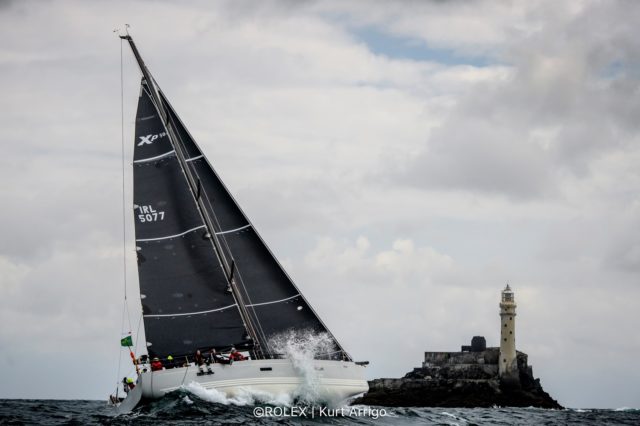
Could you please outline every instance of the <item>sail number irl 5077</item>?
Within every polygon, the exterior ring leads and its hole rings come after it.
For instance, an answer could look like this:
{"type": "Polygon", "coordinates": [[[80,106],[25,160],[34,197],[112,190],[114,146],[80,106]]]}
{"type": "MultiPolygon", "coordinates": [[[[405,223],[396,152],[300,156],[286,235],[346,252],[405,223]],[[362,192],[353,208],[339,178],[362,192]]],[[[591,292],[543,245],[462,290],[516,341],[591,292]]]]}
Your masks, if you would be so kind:
{"type": "Polygon", "coordinates": [[[160,221],[164,219],[164,211],[157,211],[150,205],[138,206],[139,211],[138,218],[140,222],[154,222],[160,220],[160,221]]]}

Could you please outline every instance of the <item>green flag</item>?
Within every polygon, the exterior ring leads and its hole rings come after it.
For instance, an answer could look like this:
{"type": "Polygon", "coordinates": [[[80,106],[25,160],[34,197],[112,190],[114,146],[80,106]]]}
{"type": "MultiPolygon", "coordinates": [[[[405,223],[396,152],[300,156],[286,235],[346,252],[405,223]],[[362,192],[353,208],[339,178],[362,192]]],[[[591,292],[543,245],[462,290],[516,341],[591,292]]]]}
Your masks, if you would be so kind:
{"type": "Polygon", "coordinates": [[[130,335],[123,338],[121,340],[121,346],[125,347],[129,347],[133,346],[132,340],[132,336],[130,335]]]}

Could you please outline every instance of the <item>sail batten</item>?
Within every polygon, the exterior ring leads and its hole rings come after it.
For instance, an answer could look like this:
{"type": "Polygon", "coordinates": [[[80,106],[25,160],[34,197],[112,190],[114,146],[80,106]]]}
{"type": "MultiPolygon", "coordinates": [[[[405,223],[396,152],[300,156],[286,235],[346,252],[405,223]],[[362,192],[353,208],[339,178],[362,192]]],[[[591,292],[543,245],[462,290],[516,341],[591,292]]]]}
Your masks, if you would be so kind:
{"type": "Polygon", "coordinates": [[[134,163],[143,163],[147,162],[156,161],[162,158],[170,156],[175,154],[175,150],[171,150],[171,151],[152,157],[135,160],[134,163]]]}
{"type": "Polygon", "coordinates": [[[169,239],[176,238],[187,234],[194,231],[201,229],[206,229],[206,225],[202,225],[187,230],[183,232],[176,234],[160,237],[152,238],[136,239],[137,242],[156,241],[164,240],[169,239]]]}
{"type": "Polygon", "coordinates": [[[143,317],[148,318],[172,317],[186,316],[199,315],[217,312],[223,311],[232,308],[237,307],[237,304],[234,304],[220,308],[202,311],[196,312],[178,313],[164,314],[160,314],[152,315],[154,314],[143,315],[143,317]]]}
{"type": "Polygon", "coordinates": [[[252,224],[248,224],[237,228],[224,231],[220,231],[216,232],[216,235],[222,235],[241,231],[246,229],[250,227],[251,225],[252,224]]]}
{"type": "Polygon", "coordinates": [[[285,302],[299,297],[301,296],[300,294],[296,294],[296,295],[289,297],[283,299],[266,302],[250,304],[246,305],[248,307],[254,307],[279,303],[285,302]]]}

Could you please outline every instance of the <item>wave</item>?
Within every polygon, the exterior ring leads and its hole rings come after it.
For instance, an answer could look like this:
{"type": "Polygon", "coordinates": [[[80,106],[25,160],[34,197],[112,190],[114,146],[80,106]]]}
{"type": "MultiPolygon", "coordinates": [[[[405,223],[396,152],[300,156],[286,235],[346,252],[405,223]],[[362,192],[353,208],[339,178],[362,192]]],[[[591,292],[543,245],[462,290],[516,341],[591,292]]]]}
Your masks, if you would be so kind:
{"type": "Polygon", "coordinates": [[[191,383],[182,387],[182,389],[196,396],[200,399],[204,401],[226,405],[247,406],[259,404],[264,404],[278,406],[293,406],[294,400],[291,395],[285,394],[280,394],[274,395],[264,391],[260,391],[249,388],[244,388],[236,391],[232,397],[223,392],[216,389],[206,389],[196,382],[191,383]]]}

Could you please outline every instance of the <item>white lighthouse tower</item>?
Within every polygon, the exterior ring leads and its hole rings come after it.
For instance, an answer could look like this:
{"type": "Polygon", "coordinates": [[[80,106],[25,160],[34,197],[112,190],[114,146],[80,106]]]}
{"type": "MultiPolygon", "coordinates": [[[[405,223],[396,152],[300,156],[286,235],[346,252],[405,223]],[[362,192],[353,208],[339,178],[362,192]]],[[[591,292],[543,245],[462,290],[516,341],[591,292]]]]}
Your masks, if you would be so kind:
{"type": "Polygon", "coordinates": [[[508,284],[507,284],[501,295],[500,309],[501,325],[500,353],[499,364],[499,373],[500,377],[503,382],[519,382],[519,374],[517,365],[515,341],[515,327],[516,305],[513,292],[508,284]]]}

